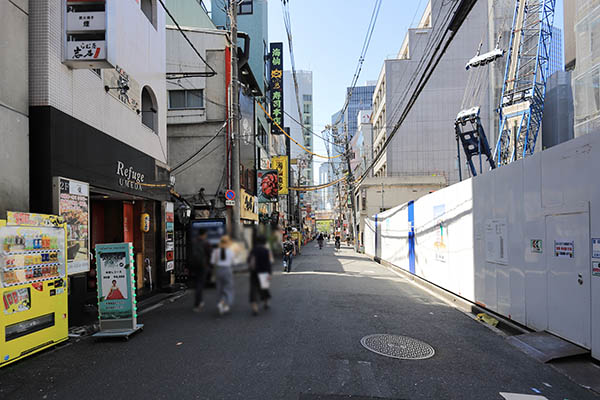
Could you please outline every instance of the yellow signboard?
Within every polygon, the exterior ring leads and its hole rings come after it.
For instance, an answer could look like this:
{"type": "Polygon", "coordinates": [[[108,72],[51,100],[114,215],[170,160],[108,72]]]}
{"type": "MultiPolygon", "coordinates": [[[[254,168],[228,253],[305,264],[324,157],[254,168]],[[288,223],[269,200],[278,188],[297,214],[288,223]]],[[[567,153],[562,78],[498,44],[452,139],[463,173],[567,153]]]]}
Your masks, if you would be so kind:
{"type": "Polygon", "coordinates": [[[289,194],[288,187],[288,156],[278,156],[272,158],[272,167],[278,171],[279,188],[278,195],[284,195],[289,194]]]}

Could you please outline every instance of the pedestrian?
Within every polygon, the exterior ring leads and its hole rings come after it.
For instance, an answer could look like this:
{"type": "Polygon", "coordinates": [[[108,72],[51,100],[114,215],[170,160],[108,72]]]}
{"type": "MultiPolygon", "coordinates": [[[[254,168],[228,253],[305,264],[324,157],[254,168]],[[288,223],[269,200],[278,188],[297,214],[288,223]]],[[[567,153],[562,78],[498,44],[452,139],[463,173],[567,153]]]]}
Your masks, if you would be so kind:
{"type": "Polygon", "coordinates": [[[209,267],[209,252],[210,246],[207,241],[207,232],[201,228],[197,233],[196,242],[193,244],[191,262],[188,269],[191,277],[194,281],[195,291],[194,306],[193,311],[200,312],[204,306],[203,295],[203,291],[209,267]]]}
{"type": "Polygon", "coordinates": [[[286,236],[283,245],[283,256],[284,268],[284,272],[291,272],[293,258],[295,251],[295,243],[291,240],[289,236],[286,236]]]}
{"type": "Polygon", "coordinates": [[[256,239],[256,244],[248,258],[248,264],[250,272],[250,301],[253,315],[258,315],[259,301],[263,301],[265,310],[269,308],[269,300],[271,296],[269,289],[270,278],[272,271],[273,256],[271,251],[266,246],[267,242],[265,236],[259,235],[256,239]]]}
{"type": "Polygon", "coordinates": [[[225,235],[220,239],[219,246],[212,252],[211,261],[215,268],[216,281],[218,301],[217,307],[220,315],[229,312],[234,300],[234,287],[233,274],[234,254],[230,247],[231,247],[231,241],[229,237],[225,235]]]}

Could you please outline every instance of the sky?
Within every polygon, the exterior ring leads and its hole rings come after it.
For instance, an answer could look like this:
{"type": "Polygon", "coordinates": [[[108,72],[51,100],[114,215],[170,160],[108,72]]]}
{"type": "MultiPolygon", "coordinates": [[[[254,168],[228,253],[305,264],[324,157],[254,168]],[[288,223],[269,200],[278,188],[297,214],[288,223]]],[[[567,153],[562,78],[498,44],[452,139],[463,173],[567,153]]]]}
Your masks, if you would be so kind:
{"type": "MultiPolygon", "coordinates": [[[[331,121],[331,115],[341,109],[344,103],[347,87],[351,84],[373,9],[376,0],[288,0],[291,18],[295,61],[297,70],[313,70],[313,93],[314,131],[318,133],[331,121]]],[[[399,50],[408,28],[413,27],[419,22],[428,0],[383,0],[369,49],[366,56],[358,84],[363,85],[368,81],[377,81],[385,58],[394,58],[399,50]]],[[[281,0],[268,0],[269,8],[269,42],[284,41],[285,65],[286,70],[291,67],[282,10],[281,0]]],[[[562,0],[557,0],[557,8],[555,25],[562,29],[562,0]]],[[[325,147],[322,141],[315,137],[314,143],[315,153],[326,155],[325,147]]],[[[318,169],[320,164],[315,164],[315,179],[318,179],[318,169]]]]}

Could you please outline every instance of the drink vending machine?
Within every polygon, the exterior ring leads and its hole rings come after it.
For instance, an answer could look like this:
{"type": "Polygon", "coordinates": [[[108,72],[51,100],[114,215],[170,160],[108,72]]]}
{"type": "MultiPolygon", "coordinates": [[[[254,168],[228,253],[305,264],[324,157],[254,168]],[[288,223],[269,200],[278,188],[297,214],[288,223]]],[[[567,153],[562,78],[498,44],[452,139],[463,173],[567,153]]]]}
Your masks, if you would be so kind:
{"type": "Polygon", "coordinates": [[[50,215],[8,212],[6,220],[0,220],[0,328],[0,367],[47,348],[68,339],[68,327],[66,241],[66,225],[61,217],[50,215]]]}

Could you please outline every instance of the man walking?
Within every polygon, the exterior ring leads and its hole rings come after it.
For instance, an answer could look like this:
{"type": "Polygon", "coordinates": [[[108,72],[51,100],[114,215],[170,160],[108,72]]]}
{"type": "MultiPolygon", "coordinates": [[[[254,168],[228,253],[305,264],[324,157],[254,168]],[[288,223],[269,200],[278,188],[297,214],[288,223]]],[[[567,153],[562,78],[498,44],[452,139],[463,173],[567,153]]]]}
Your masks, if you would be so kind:
{"type": "Polygon", "coordinates": [[[192,256],[190,262],[190,272],[195,281],[195,297],[193,310],[196,312],[200,312],[204,306],[203,297],[203,291],[205,284],[206,278],[209,268],[209,258],[210,254],[209,249],[209,245],[207,241],[207,231],[200,229],[197,236],[196,242],[192,244],[192,256]]]}
{"type": "Polygon", "coordinates": [[[290,236],[286,236],[283,245],[283,252],[284,258],[283,256],[284,266],[284,272],[290,272],[292,267],[293,254],[295,249],[295,244],[291,241],[290,236]]]}

